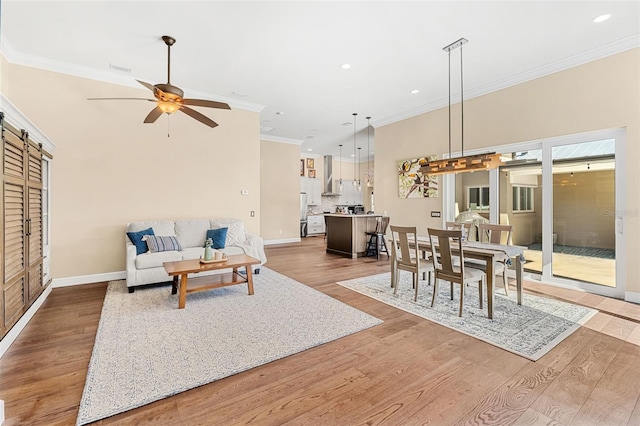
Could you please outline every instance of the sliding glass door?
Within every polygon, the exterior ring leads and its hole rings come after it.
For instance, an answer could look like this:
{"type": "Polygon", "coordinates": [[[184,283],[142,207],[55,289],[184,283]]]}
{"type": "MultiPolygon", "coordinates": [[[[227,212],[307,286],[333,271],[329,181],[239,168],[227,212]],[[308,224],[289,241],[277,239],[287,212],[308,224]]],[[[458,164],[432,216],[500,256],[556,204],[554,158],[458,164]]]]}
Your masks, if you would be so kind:
{"type": "Polygon", "coordinates": [[[512,244],[526,247],[524,268],[529,278],[623,299],[626,281],[625,270],[626,257],[623,225],[625,206],[623,197],[619,196],[623,190],[624,131],[613,129],[593,133],[567,136],[509,146],[490,148],[503,155],[503,165],[495,170],[454,175],[445,178],[446,198],[446,219],[484,221],[513,225],[512,244]]]}

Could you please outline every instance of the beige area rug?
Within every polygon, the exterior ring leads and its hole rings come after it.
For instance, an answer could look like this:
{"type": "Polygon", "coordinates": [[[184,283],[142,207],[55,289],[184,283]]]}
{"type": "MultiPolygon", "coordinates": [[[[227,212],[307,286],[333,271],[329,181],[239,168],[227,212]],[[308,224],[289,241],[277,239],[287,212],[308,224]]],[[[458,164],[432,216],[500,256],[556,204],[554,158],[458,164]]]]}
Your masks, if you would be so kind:
{"type": "Polygon", "coordinates": [[[469,287],[465,293],[463,313],[462,317],[458,317],[459,303],[459,286],[454,286],[454,301],[450,297],[450,287],[448,283],[441,283],[434,307],[430,306],[434,287],[421,280],[419,287],[419,297],[415,303],[410,273],[401,272],[401,279],[397,295],[394,295],[390,285],[390,274],[388,273],[340,282],[338,284],[395,307],[476,338],[534,361],[537,360],[578,329],[598,311],[593,309],[547,298],[523,294],[523,305],[516,305],[516,291],[511,291],[509,297],[503,296],[501,287],[496,290],[493,319],[487,318],[486,297],[485,291],[484,309],[479,309],[478,291],[476,287],[469,287]]]}
{"type": "Polygon", "coordinates": [[[90,423],[305,350],[382,323],[380,320],[285,276],[263,267],[260,274],[254,276],[255,295],[248,297],[246,284],[187,295],[186,309],[177,309],[177,295],[171,295],[171,286],[140,288],[130,295],[124,281],[109,282],[77,419],[77,425],[90,423]]]}

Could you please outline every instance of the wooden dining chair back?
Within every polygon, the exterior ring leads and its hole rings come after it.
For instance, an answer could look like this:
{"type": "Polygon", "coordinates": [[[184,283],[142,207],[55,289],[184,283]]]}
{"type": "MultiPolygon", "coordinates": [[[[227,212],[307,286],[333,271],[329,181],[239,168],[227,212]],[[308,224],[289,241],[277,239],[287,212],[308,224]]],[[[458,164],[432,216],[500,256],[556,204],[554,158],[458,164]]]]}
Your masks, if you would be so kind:
{"type": "Polygon", "coordinates": [[[463,240],[468,239],[469,234],[471,230],[472,222],[448,222],[450,221],[446,222],[446,229],[449,230],[464,230],[463,240]]]}
{"type": "Polygon", "coordinates": [[[432,261],[420,259],[418,244],[410,244],[410,241],[417,242],[417,227],[404,227],[391,225],[392,249],[393,258],[392,273],[392,285],[394,288],[394,294],[396,294],[398,289],[400,272],[402,270],[407,271],[412,273],[412,281],[415,292],[414,300],[417,301],[419,286],[419,278],[421,272],[429,272],[429,277],[433,268],[432,261]]]}
{"type": "Polygon", "coordinates": [[[433,308],[437,296],[439,280],[449,281],[451,300],[453,300],[454,288],[454,283],[460,284],[460,297],[459,316],[462,316],[464,300],[465,285],[474,282],[478,282],[479,296],[479,305],[482,310],[483,304],[483,287],[485,284],[485,276],[484,272],[470,268],[466,269],[464,265],[464,256],[462,234],[463,230],[444,230],[428,228],[435,277],[434,288],[431,304],[433,308]],[[460,263],[454,261],[455,257],[459,257],[460,263]]]}
{"type": "Polygon", "coordinates": [[[486,223],[478,225],[479,235],[479,242],[486,242],[494,244],[511,244],[511,236],[513,225],[507,225],[489,224],[486,223]]]}
{"type": "MultiPolygon", "coordinates": [[[[489,224],[486,223],[478,225],[478,229],[480,242],[496,244],[511,244],[512,225],[507,225],[489,224]]],[[[494,267],[494,273],[502,277],[503,287],[507,296],[508,294],[507,263],[496,261],[494,267]]],[[[475,261],[467,261],[467,267],[486,270],[486,266],[484,263],[475,261]]]]}

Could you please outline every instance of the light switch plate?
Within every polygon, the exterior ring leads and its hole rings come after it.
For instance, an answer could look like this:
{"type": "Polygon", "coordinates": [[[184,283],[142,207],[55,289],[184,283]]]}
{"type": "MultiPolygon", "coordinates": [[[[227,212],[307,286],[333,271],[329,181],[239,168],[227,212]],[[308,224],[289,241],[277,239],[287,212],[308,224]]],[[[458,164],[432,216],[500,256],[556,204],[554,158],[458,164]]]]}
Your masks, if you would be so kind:
{"type": "Polygon", "coordinates": [[[249,191],[245,189],[246,190],[241,190],[241,195],[245,196],[249,194],[249,191]]]}

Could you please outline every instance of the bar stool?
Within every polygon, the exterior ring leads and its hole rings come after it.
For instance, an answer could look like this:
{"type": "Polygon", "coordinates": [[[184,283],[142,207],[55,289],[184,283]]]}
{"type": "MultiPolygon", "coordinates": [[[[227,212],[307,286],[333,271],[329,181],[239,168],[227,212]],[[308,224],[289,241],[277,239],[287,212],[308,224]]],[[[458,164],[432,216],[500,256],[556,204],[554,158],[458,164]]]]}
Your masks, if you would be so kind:
{"type": "Polygon", "coordinates": [[[389,224],[390,218],[388,217],[378,217],[377,219],[376,230],[373,232],[365,232],[369,237],[366,253],[365,251],[365,257],[374,256],[378,259],[380,258],[380,253],[386,253],[388,258],[390,257],[387,247],[385,236],[389,224]]]}

